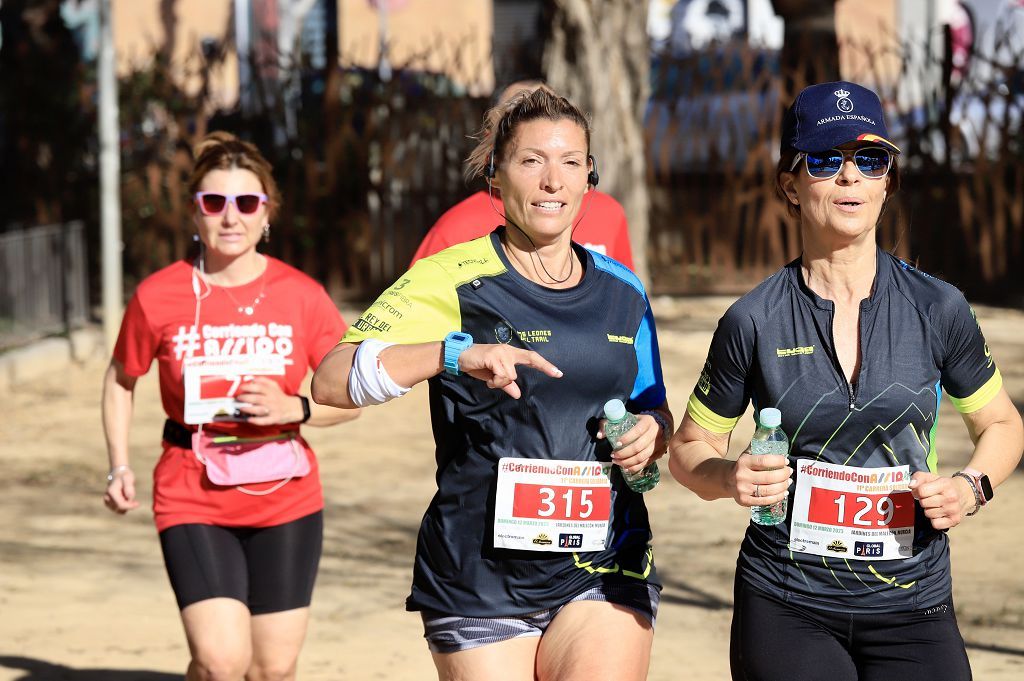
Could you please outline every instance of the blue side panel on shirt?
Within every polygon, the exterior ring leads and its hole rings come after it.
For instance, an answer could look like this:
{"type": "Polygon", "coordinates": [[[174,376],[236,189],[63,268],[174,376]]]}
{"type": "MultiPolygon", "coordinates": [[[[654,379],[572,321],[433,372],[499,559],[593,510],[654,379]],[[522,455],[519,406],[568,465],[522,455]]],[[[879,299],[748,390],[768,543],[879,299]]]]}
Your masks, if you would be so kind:
{"type": "Polygon", "coordinates": [[[602,270],[627,283],[635,289],[640,295],[645,296],[645,291],[643,285],[635,273],[628,268],[617,261],[603,254],[591,250],[590,252],[598,269],[602,270]]]}
{"type": "Polygon", "coordinates": [[[653,314],[642,283],[634,272],[617,261],[600,253],[591,252],[597,268],[630,285],[647,303],[647,310],[635,335],[634,344],[638,367],[637,375],[630,401],[641,409],[653,408],[661,405],[666,398],[653,314]]]}
{"type": "Polygon", "coordinates": [[[647,409],[660,406],[666,400],[666,392],[662,376],[661,365],[652,310],[649,305],[635,337],[634,344],[637,359],[638,369],[633,391],[630,400],[642,408],[647,409]]]}

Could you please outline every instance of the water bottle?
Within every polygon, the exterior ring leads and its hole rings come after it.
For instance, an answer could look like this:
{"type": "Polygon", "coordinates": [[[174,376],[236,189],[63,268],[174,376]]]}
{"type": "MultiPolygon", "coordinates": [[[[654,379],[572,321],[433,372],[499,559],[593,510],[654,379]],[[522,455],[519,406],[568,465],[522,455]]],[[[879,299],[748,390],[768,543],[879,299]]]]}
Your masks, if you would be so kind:
{"type": "MultiPolygon", "coordinates": [[[[789,443],[787,436],[781,428],[781,411],[774,408],[765,408],[760,411],[758,419],[758,425],[751,442],[751,455],[755,456],[769,454],[788,455],[789,443]]],[[[781,500],[770,505],[760,506],[752,506],[750,510],[752,523],[762,525],[775,525],[785,521],[788,507],[788,495],[781,500]]]]}
{"type": "MultiPolygon", "coordinates": [[[[622,401],[618,399],[611,399],[604,406],[604,414],[607,421],[604,428],[605,436],[614,449],[618,449],[618,441],[624,434],[637,424],[636,416],[626,410],[622,401]]],[[[660,480],[660,471],[656,462],[650,462],[644,469],[636,473],[631,473],[619,466],[619,470],[630,489],[639,494],[653,489],[660,480]]]]}

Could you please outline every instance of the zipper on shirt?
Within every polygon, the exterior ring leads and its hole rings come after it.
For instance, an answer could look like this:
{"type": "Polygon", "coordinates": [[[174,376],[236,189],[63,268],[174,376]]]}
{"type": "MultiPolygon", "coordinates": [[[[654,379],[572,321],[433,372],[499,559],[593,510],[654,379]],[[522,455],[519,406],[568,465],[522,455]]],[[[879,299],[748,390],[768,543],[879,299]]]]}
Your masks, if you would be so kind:
{"type": "MultiPolygon", "coordinates": [[[[856,395],[852,384],[847,379],[838,358],[833,329],[834,323],[834,308],[830,311],[828,333],[829,337],[832,363],[838,377],[846,387],[847,398],[849,411],[853,411],[855,407],[856,395]]],[[[858,321],[858,329],[860,325],[858,321]]]]}

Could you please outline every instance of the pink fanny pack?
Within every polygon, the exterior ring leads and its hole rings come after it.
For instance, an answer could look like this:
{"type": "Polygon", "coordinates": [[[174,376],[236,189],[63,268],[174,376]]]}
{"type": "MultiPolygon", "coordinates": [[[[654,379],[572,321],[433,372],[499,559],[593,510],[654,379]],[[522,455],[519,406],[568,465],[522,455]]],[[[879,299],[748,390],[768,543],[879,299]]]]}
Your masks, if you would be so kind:
{"type": "Polygon", "coordinates": [[[250,438],[204,432],[201,426],[192,436],[192,448],[196,457],[205,466],[208,479],[214,484],[224,486],[234,486],[241,492],[254,495],[264,495],[272,493],[294,478],[308,475],[311,469],[309,458],[297,440],[299,432],[293,431],[274,436],[250,438]],[[266,490],[249,490],[242,485],[270,482],[280,481],[266,490]]]}

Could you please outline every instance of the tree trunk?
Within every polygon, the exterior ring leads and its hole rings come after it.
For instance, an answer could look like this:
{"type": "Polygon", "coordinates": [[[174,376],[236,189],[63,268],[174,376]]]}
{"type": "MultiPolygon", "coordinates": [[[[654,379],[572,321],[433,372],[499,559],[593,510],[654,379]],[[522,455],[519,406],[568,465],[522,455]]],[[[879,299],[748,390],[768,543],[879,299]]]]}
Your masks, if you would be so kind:
{"type": "Polygon", "coordinates": [[[593,116],[592,151],[598,162],[601,189],[622,203],[628,219],[636,272],[644,282],[648,282],[647,251],[649,200],[645,176],[646,167],[643,128],[643,116],[649,93],[649,48],[646,30],[646,3],[629,0],[551,0],[547,5],[547,35],[542,64],[545,80],[555,89],[593,116]]]}
{"type": "Polygon", "coordinates": [[[784,21],[784,41],[780,56],[780,66],[783,77],[784,99],[788,105],[802,89],[812,84],[838,80],[840,76],[839,55],[835,22],[835,0],[772,0],[774,10],[784,21]]]}

